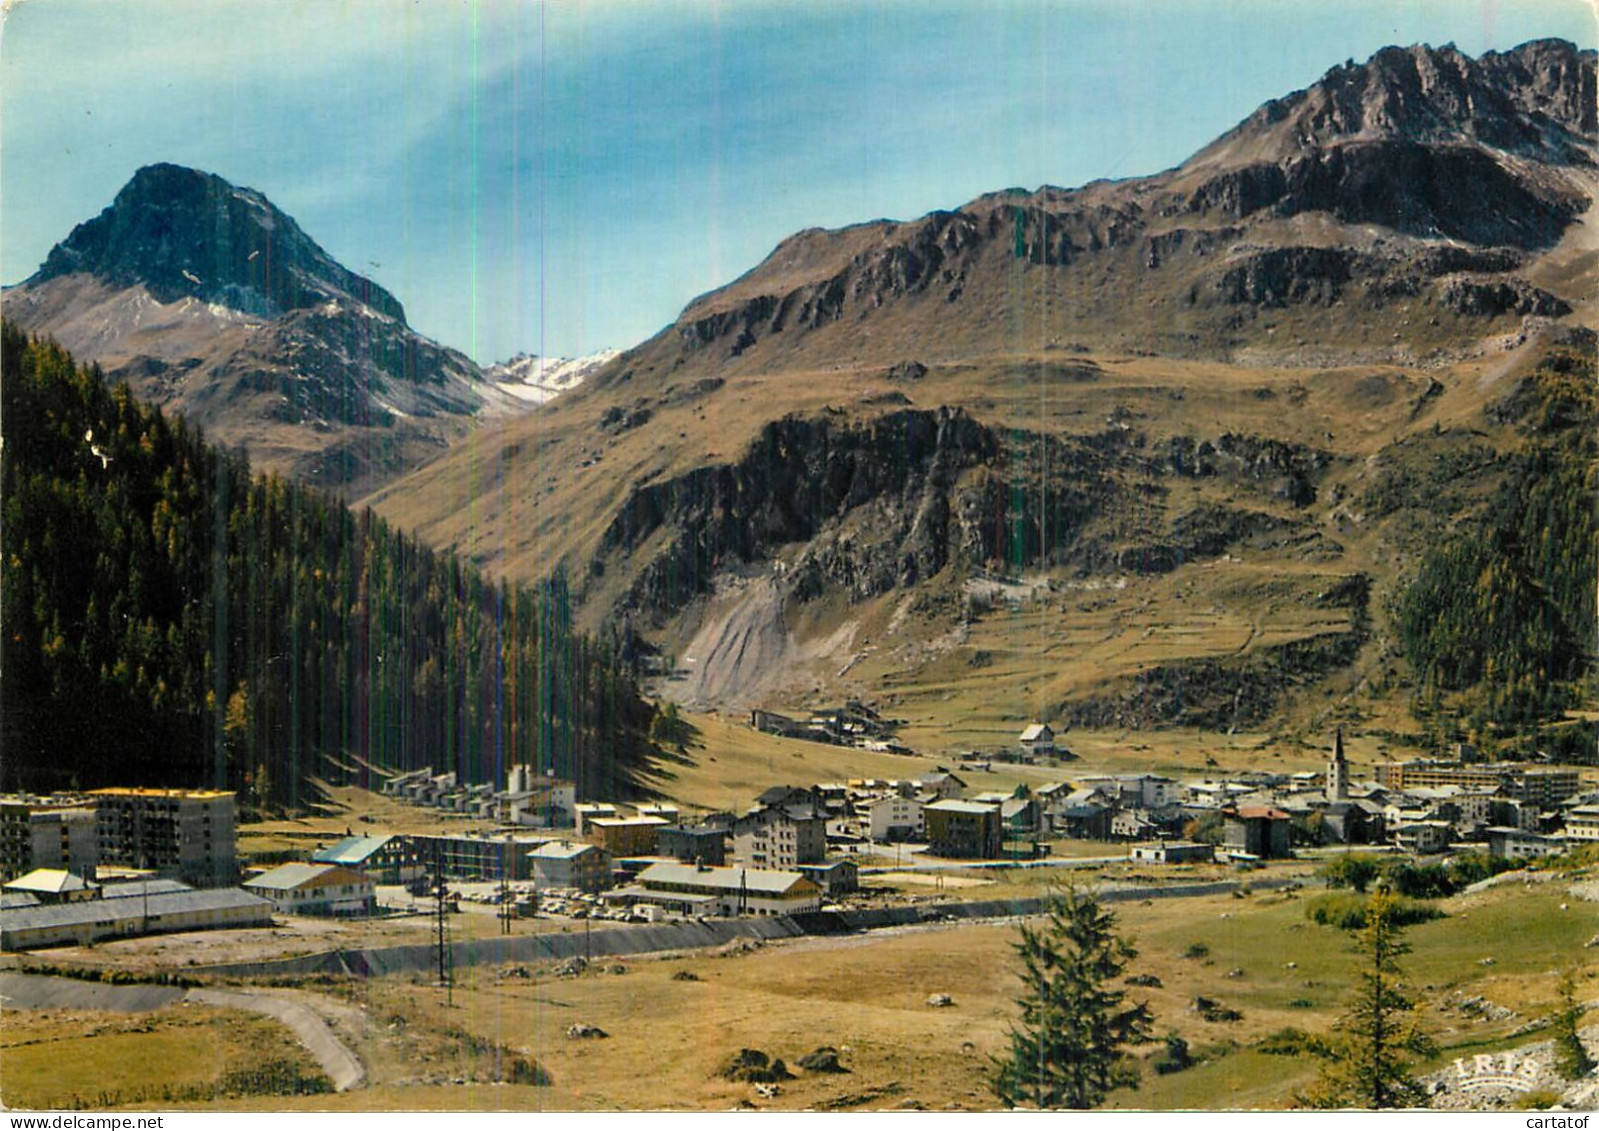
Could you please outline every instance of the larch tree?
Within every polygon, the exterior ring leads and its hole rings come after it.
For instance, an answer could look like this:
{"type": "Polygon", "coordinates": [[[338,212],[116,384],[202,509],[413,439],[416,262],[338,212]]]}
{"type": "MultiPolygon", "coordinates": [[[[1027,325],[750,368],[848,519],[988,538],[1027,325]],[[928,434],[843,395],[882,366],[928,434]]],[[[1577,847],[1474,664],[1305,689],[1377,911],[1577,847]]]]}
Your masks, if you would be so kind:
{"type": "Polygon", "coordinates": [[[1399,961],[1410,951],[1397,915],[1400,900],[1382,883],[1367,902],[1355,942],[1358,961],[1354,978],[1354,991],[1348,1008],[1336,1024],[1332,1036],[1312,1047],[1324,1061],[1322,1076],[1301,1099],[1309,1106],[1321,1108],[1353,1107],[1379,1109],[1425,1105],[1426,1089],[1410,1072],[1410,1057],[1430,1055],[1435,1046],[1414,1019],[1415,1001],[1404,992],[1399,961]]]}

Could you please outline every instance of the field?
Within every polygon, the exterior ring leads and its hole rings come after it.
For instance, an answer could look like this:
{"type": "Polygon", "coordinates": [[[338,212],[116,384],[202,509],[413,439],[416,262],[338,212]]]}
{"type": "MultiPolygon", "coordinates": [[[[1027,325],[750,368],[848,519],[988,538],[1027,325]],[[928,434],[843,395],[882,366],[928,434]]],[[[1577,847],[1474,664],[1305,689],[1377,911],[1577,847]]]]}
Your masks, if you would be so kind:
{"type": "Polygon", "coordinates": [[[327,1086],[314,1061],[281,1024],[249,1013],[182,1003],[142,1015],[83,1010],[7,1011],[0,1037],[4,1066],[0,1097],[6,1107],[29,1109],[130,1105],[157,1108],[231,1092],[256,1097],[250,1102],[259,1107],[268,1085],[259,1078],[264,1068],[279,1081],[300,1079],[327,1086]]]}
{"type": "MultiPolygon", "coordinates": [[[[550,970],[464,970],[452,995],[418,977],[325,982],[311,987],[325,1015],[368,1066],[370,1086],[344,1094],[273,1098],[273,1107],[315,1109],[720,1110],[749,1105],[776,1110],[991,1109],[989,1057],[1003,1049],[1017,991],[1010,924],[933,927],[597,964],[577,977],[558,977],[550,970]],[[781,1057],[795,1074],[773,1098],[718,1076],[719,1068],[742,1047],[781,1057]],[[796,1067],[797,1060],[824,1045],[838,1049],[845,1074],[811,1073],[796,1067]],[[516,1058],[536,1063],[550,1078],[545,1086],[494,1082],[516,1058]],[[598,1026],[608,1037],[574,1040],[565,1034],[572,1024],[598,1026]],[[928,1006],[931,994],[950,994],[949,1008],[928,1006]]],[[[1116,1094],[1111,1106],[1163,1110],[1285,1107],[1316,1070],[1305,1056],[1270,1056],[1252,1047],[1286,1026],[1322,1032],[1340,1011],[1353,962],[1346,934],[1308,921],[1300,896],[1263,894],[1115,905],[1121,926],[1140,950],[1131,970],[1160,978],[1161,986],[1135,990],[1154,1009],[1156,1034],[1177,1033],[1189,1042],[1200,1063],[1183,1073],[1156,1075],[1151,1060],[1161,1046],[1146,1047],[1140,1090],[1116,1094]],[[1189,1007],[1200,994],[1240,1012],[1236,1022],[1206,1021],[1189,1007]]],[[[1537,884],[1511,883],[1441,902],[1448,918],[1410,928],[1405,982],[1424,1003],[1420,1020],[1441,1046],[1430,1066],[1539,1039],[1510,1034],[1552,1008],[1557,970],[1586,954],[1582,946],[1599,928],[1599,907],[1571,897],[1568,879],[1537,884]],[[1456,1005],[1478,997],[1510,1011],[1496,1020],[1474,1016],[1456,1005]]],[[[1599,973],[1590,961],[1578,988],[1581,998],[1599,997],[1599,973]]],[[[252,1107],[242,1096],[221,1105],[252,1107]]]]}

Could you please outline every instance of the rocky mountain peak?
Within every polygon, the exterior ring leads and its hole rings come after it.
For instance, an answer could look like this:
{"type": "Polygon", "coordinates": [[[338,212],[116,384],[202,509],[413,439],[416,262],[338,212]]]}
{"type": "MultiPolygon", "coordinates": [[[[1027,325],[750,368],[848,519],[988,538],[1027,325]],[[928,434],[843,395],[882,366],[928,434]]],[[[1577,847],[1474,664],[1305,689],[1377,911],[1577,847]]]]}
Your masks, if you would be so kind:
{"type": "Polygon", "coordinates": [[[399,301],[377,284],[340,266],[288,216],[257,191],[233,185],[213,174],[165,162],[140,168],[100,215],[77,226],[65,240],[55,246],[29,283],[41,283],[63,275],[85,272],[119,288],[142,284],[162,303],[190,297],[266,318],[338,301],[352,301],[403,324],[406,316],[399,301]]]}
{"type": "Polygon", "coordinates": [[[1384,47],[1363,64],[1350,61],[1330,69],[1314,86],[1268,102],[1201,154],[1232,151],[1253,141],[1260,155],[1283,159],[1302,149],[1353,141],[1404,141],[1429,144],[1475,144],[1562,163],[1581,161],[1596,132],[1595,53],[1560,39],[1530,41],[1506,52],[1488,52],[1473,60],[1450,44],[1384,47]]]}

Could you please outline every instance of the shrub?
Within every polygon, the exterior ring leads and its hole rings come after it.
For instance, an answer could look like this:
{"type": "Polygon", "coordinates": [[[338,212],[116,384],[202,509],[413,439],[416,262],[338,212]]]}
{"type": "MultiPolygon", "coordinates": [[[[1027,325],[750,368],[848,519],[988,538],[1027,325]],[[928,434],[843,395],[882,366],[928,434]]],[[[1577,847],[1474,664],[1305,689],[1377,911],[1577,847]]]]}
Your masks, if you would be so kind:
{"type": "Polygon", "coordinates": [[[1256,1051],[1267,1055],[1280,1056],[1299,1056],[1309,1051],[1312,1046],[1312,1038],[1303,1030],[1292,1026],[1279,1029],[1263,1038],[1255,1046],[1256,1051]]]}
{"type": "MultiPolygon", "coordinates": [[[[1368,897],[1350,893],[1329,893],[1306,902],[1305,908],[1307,917],[1320,925],[1336,927],[1343,930],[1358,930],[1365,926],[1368,897]]],[[[1394,922],[1401,928],[1445,917],[1444,911],[1430,905],[1401,901],[1394,911],[1394,922]]]]}
{"type": "Polygon", "coordinates": [[[1208,945],[1201,942],[1190,943],[1181,956],[1186,959],[1200,959],[1208,956],[1210,952],[1208,945]]]}

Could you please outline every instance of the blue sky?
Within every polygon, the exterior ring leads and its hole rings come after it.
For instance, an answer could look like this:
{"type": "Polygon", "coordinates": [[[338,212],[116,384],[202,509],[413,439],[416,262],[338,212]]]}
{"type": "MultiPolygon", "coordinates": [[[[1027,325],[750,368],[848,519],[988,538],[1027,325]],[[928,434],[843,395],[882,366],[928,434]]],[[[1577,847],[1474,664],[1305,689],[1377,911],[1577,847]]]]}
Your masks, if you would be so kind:
{"type": "Polygon", "coordinates": [[[1548,35],[1596,44],[1593,0],[1075,0],[684,2],[453,0],[11,0],[0,36],[0,281],[19,282],[74,225],[98,213],[138,166],[162,160],[191,165],[263,191],[341,261],[394,291],[418,329],[487,363],[520,351],[569,355],[634,344],[668,324],[690,299],[749,270],[791,231],[955,207],[985,191],[1148,174],[1176,164],[1266,100],[1309,85],[1331,66],[1393,44],[1453,42],[1471,55],[1548,35]]]}

